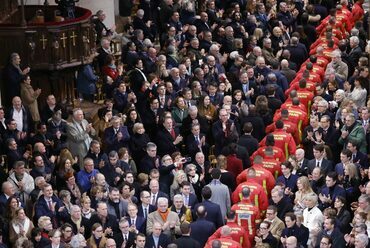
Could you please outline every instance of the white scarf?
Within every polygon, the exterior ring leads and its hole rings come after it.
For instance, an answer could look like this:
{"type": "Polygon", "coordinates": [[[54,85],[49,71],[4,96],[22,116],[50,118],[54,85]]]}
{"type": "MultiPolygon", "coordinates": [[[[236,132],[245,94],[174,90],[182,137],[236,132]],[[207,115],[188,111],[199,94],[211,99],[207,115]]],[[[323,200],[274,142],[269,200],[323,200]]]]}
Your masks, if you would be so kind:
{"type": "MultiPolygon", "coordinates": [[[[24,232],[27,233],[27,232],[30,227],[30,220],[27,218],[26,217],[23,227],[24,232]]],[[[21,224],[17,222],[13,222],[12,225],[15,232],[15,233],[19,234],[20,232],[20,226],[21,224]]]]}

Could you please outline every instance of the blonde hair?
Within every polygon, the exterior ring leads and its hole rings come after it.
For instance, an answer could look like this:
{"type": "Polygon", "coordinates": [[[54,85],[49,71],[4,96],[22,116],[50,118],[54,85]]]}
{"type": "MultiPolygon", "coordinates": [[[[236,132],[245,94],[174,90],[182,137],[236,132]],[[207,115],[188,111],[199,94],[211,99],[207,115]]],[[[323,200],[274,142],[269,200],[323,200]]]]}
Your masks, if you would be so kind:
{"type": "Polygon", "coordinates": [[[44,229],[45,225],[45,222],[49,220],[51,223],[51,218],[48,216],[41,216],[38,220],[38,227],[44,229]]]}
{"type": "Polygon", "coordinates": [[[227,158],[223,155],[219,155],[217,158],[217,168],[222,169],[227,169],[227,158]]]}
{"type": "Polygon", "coordinates": [[[302,185],[303,187],[303,193],[309,193],[313,192],[313,191],[310,184],[309,180],[307,176],[300,176],[302,177],[298,178],[297,183],[299,180],[302,185]]]}

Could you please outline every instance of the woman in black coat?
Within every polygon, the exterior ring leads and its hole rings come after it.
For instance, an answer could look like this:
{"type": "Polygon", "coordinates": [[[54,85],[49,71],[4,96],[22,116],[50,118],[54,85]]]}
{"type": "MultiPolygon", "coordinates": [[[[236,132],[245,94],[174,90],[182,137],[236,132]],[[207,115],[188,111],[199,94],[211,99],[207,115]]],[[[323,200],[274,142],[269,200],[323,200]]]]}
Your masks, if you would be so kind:
{"type": "Polygon", "coordinates": [[[334,203],[334,207],[337,211],[336,222],[338,225],[338,227],[342,233],[349,233],[351,229],[350,224],[352,218],[350,213],[346,208],[346,198],[342,197],[343,196],[338,196],[335,201],[334,203]]]}
{"type": "Polygon", "coordinates": [[[150,139],[148,135],[148,134],[145,133],[145,131],[144,127],[142,123],[135,123],[133,126],[133,134],[131,137],[130,148],[132,156],[137,165],[146,154],[146,146],[149,141],[150,143],[150,139]]]}

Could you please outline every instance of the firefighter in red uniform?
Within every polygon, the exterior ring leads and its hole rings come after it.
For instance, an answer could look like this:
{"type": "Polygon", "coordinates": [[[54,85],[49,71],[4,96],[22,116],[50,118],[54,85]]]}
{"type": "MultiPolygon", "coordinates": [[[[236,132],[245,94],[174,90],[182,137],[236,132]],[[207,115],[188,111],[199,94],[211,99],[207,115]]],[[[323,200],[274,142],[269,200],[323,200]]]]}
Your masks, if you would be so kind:
{"type": "Polygon", "coordinates": [[[204,248],[218,247],[227,248],[242,248],[242,246],[236,240],[235,242],[231,236],[232,229],[228,226],[226,225],[222,227],[221,228],[221,237],[217,239],[215,239],[210,242],[208,242],[204,248]],[[217,246],[213,243],[217,242],[218,243],[217,246]]]}
{"type": "MultiPolygon", "coordinates": [[[[296,144],[300,144],[301,142],[301,129],[300,131],[297,127],[297,124],[292,122],[289,118],[289,111],[286,109],[282,109],[280,113],[281,118],[279,118],[283,121],[284,125],[284,130],[292,135],[296,144]]],[[[266,133],[270,133],[275,131],[276,129],[276,125],[273,123],[266,127],[266,133]]]]}
{"type": "Polygon", "coordinates": [[[231,208],[232,211],[235,211],[236,215],[236,223],[241,226],[247,231],[249,235],[250,243],[253,244],[253,240],[255,235],[256,235],[256,227],[261,221],[260,212],[258,208],[259,207],[254,206],[250,200],[250,190],[247,186],[242,189],[242,200],[238,203],[233,205],[231,208]]]}
{"type": "Polygon", "coordinates": [[[332,30],[330,29],[326,29],[316,41],[310,46],[310,50],[314,50],[318,45],[327,43],[329,40],[333,40],[334,42],[334,44],[338,45],[339,43],[339,39],[337,37],[333,36],[332,30]]]}
{"type": "Polygon", "coordinates": [[[256,179],[256,173],[255,169],[252,167],[248,169],[247,176],[247,181],[240,184],[238,186],[232,194],[232,200],[234,204],[239,202],[242,200],[242,196],[241,192],[244,187],[248,187],[251,191],[250,195],[250,199],[253,204],[258,207],[261,213],[265,212],[268,206],[268,198],[266,193],[264,189],[258,182],[256,179]]]}
{"type": "MultiPolygon", "coordinates": [[[[249,239],[249,235],[248,232],[246,232],[244,228],[235,223],[236,217],[236,215],[234,211],[229,211],[226,216],[227,216],[226,226],[230,227],[231,231],[230,235],[234,241],[235,241],[242,245],[243,248],[250,248],[251,246],[249,239]]],[[[216,230],[216,232],[208,239],[207,244],[211,244],[213,240],[221,238],[221,233],[222,227],[221,227],[216,230]]]]}
{"type": "MultiPolygon", "coordinates": [[[[280,117],[281,116],[277,117],[276,115],[281,111],[281,109],[288,109],[293,105],[292,100],[293,99],[298,97],[297,92],[296,90],[292,90],[289,94],[289,98],[281,105],[280,109],[276,111],[274,117],[275,120],[275,115],[277,121],[280,117]]],[[[301,103],[300,102],[298,106],[302,111],[306,112],[307,110],[305,106],[301,103]]]]}
{"type": "Polygon", "coordinates": [[[353,16],[352,19],[352,23],[355,23],[363,18],[364,14],[364,11],[363,6],[364,0],[357,0],[354,4],[352,8],[352,12],[353,16]]]}
{"type": "Polygon", "coordinates": [[[252,161],[258,155],[264,158],[265,154],[265,150],[269,147],[271,147],[273,151],[273,155],[274,159],[278,161],[283,162],[286,160],[283,150],[276,146],[275,145],[274,137],[272,134],[268,134],[266,137],[265,146],[261,147],[258,148],[257,151],[252,154],[251,159],[252,161]]]}
{"type": "Polygon", "coordinates": [[[299,82],[299,88],[297,91],[297,97],[299,98],[300,102],[306,106],[307,112],[305,113],[310,113],[311,109],[312,102],[314,95],[314,93],[313,92],[306,89],[306,81],[305,79],[301,79],[299,82]]]}
{"type": "Polygon", "coordinates": [[[305,62],[304,65],[302,65],[300,70],[298,71],[297,75],[300,75],[302,73],[306,70],[308,70],[310,74],[315,74],[317,75],[322,79],[320,80],[324,79],[325,73],[324,69],[320,66],[309,61],[310,62],[305,62]]]}
{"type": "MultiPolygon", "coordinates": [[[[283,150],[287,160],[290,154],[295,154],[296,148],[296,144],[292,135],[284,130],[284,124],[283,122],[280,118],[275,124],[276,128],[274,132],[271,133],[274,135],[275,145],[283,150]]],[[[265,144],[266,136],[259,144],[260,146],[264,146],[265,144]]],[[[297,123],[299,128],[299,120],[297,123]]]]}
{"type": "Polygon", "coordinates": [[[321,82],[321,79],[319,75],[315,74],[312,74],[312,76],[308,70],[305,70],[301,75],[297,76],[296,77],[291,83],[289,89],[288,88],[285,92],[286,97],[292,90],[298,90],[299,88],[299,83],[300,79],[305,79],[306,81],[306,90],[314,92],[315,90],[315,88],[318,82],[321,82]]]}
{"type": "Polygon", "coordinates": [[[278,176],[282,175],[281,166],[280,168],[281,163],[275,159],[274,160],[273,153],[273,149],[270,147],[269,147],[265,149],[265,155],[262,162],[263,167],[271,172],[275,179],[277,179],[278,176]]]}
{"type": "Polygon", "coordinates": [[[289,114],[289,118],[293,123],[297,123],[300,130],[303,130],[308,124],[308,117],[307,112],[302,110],[300,106],[300,101],[298,97],[296,97],[292,99],[292,106],[288,107],[289,114]]]}
{"type": "MultiPolygon", "coordinates": [[[[271,172],[263,168],[262,164],[263,158],[260,156],[256,156],[254,159],[253,164],[251,168],[254,168],[256,173],[256,181],[263,187],[266,192],[267,196],[271,191],[275,184],[275,179],[271,173],[271,172]]],[[[248,169],[246,169],[240,174],[238,176],[236,180],[237,184],[247,181],[248,169]]]]}

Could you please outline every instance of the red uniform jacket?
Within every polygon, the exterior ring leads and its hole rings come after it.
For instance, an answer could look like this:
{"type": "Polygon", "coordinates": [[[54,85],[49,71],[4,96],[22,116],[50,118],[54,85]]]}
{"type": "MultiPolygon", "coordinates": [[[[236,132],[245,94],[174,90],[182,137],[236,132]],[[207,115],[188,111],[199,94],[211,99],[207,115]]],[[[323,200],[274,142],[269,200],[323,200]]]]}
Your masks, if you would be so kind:
{"type": "Polygon", "coordinates": [[[256,233],[256,227],[261,221],[260,212],[258,208],[252,204],[250,200],[249,199],[247,200],[243,199],[242,201],[238,203],[233,205],[231,208],[231,210],[235,211],[236,215],[236,223],[241,226],[248,232],[251,241],[252,238],[252,242],[253,244],[253,239],[256,233]]]}
{"type": "MultiPolygon", "coordinates": [[[[282,129],[277,129],[271,134],[274,136],[275,142],[275,146],[279,147],[280,148],[284,151],[286,158],[287,160],[290,154],[295,154],[296,148],[296,144],[292,135],[284,130],[282,129]]],[[[259,144],[260,146],[264,146],[265,144],[266,136],[259,144]]],[[[299,127],[299,122],[296,122],[298,125],[299,127]]],[[[290,114],[290,109],[289,111],[289,116],[290,114]]]]}
{"type": "MultiPolygon", "coordinates": [[[[234,222],[231,222],[229,221],[225,224],[230,227],[231,231],[230,237],[235,241],[242,245],[243,248],[248,248],[252,247],[250,242],[249,240],[249,236],[248,232],[246,232],[244,228],[238,225],[234,222]]],[[[208,239],[207,244],[211,245],[213,240],[221,238],[221,231],[222,227],[221,227],[216,230],[216,232],[208,239]]]]}
{"type": "Polygon", "coordinates": [[[364,10],[361,3],[357,2],[353,5],[352,9],[352,13],[353,15],[352,19],[352,23],[355,23],[363,18],[364,14],[364,10]]]}
{"type": "MultiPolygon", "coordinates": [[[[271,191],[272,189],[275,185],[275,179],[271,173],[271,172],[267,170],[260,164],[254,164],[252,167],[255,169],[256,173],[256,179],[255,177],[256,182],[262,186],[266,192],[267,196],[271,191]]],[[[236,180],[237,184],[247,181],[248,169],[246,169],[240,174],[239,175],[236,180]]]]}
{"type": "MultiPolygon", "coordinates": [[[[221,243],[221,247],[224,248],[242,248],[242,246],[237,242],[233,240],[231,236],[225,236],[221,238],[216,239],[219,240],[221,243]]],[[[208,242],[204,248],[211,248],[212,246],[212,242],[209,243],[208,242]]]]}
{"type": "MultiPolygon", "coordinates": [[[[284,128],[286,132],[291,134],[292,135],[294,139],[296,144],[300,144],[301,142],[301,136],[302,138],[301,132],[302,131],[297,128],[297,124],[292,122],[288,119],[284,119],[286,120],[282,120],[284,124],[284,128]]],[[[275,123],[273,123],[266,127],[266,133],[270,133],[275,131],[276,127],[275,128],[275,123]]]]}
{"type": "Polygon", "coordinates": [[[242,200],[242,196],[241,194],[242,190],[245,186],[249,188],[251,193],[250,195],[250,199],[253,204],[258,207],[261,212],[263,212],[267,210],[268,204],[268,198],[266,193],[263,187],[253,178],[248,178],[247,181],[240,184],[238,186],[232,194],[232,200],[234,204],[238,203],[242,200]]]}
{"type": "Polygon", "coordinates": [[[275,159],[271,156],[268,156],[264,158],[262,163],[263,167],[271,172],[275,179],[277,179],[277,177],[282,175],[281,167],[281,163],[275,159]]]}
{"type": "MultiPolygon", "coordinates": [[[[272,147],[274,155],[274,159],[279,160],[277,161],[284,162],[286,159],[283,150],[282,150],[278,147],[274,146],[272,147]]],[[[264,147],[259,147],[252,155],[250,159],[252,161],[254,160],[255,156],[259,155],[260,156],[263,158],[265,158],[265,150],[267,146],[262,146],[264,147]]]]}

